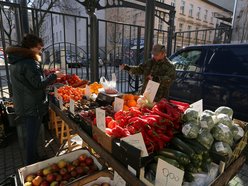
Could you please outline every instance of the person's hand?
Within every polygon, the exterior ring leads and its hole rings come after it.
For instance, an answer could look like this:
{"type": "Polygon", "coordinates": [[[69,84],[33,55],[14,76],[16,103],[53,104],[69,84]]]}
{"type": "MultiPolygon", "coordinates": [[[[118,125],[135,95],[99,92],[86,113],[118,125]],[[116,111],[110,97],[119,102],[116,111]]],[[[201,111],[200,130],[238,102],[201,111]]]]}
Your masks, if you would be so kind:
{"type": "Polygon", "coordinates": [[[119,64],[119,69],[122,70],[124,69],[126,65],[125,64],[121,64],[120,66],[119,64]]]}
{"type": "Polygon", "coordinates": [[[55,73],[54,74],[58,77],[56,78],[60,78],[64,76],[64,73],[63,73],[59,71],[55,71],[55,73]]]}
{"type": "Polygon", "coordinates": [[[147,76],[148,81],[149,80],[152,80],[153,78],[151,75],[151,74],[147,76]]]}

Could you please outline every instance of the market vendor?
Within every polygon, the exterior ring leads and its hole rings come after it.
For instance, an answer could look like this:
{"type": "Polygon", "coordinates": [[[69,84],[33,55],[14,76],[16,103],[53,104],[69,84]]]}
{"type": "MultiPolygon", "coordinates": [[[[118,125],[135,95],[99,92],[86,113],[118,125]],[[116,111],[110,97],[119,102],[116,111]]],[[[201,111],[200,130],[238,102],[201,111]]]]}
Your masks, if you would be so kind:
{"type": "Polygon", "coordinates": [[[159,44],[155,44],[152,49],[152,58],[147,61],[144,63],[137,66],[130,66],[126,64],[124,64],[120,65],[120,69],[123,70],[123,69],[127,71],[131,74],[138,75],[142,75],[144,76],[143,85],[140,93],[143,94],[147,85],[148,81],[151,80],[160,83],[157,93],[155,97],[155,101],[159,101],[162,98],[168,98],[169,94],[169,90],[172,83],[175,80],[176,76],[175,66],[172,64],[166,56],[166,50],[164,45],[159,44]]]}

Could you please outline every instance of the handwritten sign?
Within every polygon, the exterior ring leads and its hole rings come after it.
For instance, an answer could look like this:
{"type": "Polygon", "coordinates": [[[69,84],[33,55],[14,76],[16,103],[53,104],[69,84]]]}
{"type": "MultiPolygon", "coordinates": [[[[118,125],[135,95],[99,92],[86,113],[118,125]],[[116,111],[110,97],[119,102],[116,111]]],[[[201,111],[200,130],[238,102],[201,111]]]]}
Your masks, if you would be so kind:
{"type": "Polygon", "coordinates": [[[85,95],[88,99],[89,98],[91,94],[90,87],[87,85],[86,84],[85,91],[85,95]]]}
{"type": "Polygon", "coordinates": [[[191,104],[190,107],[195,110],[199,112],[200,113],[204,112],[203,111],[203,100],[202,99],[198,101],[191,104]]]}
{"type": "Polygon", "coordinates": [[[74,116],[75,112],[75,101],[72,99],[70,99],[69,108],[69,110],[74,116]]]}
{"type": "Polygon", "coordinates": [[[114,111],[117,112],[123,109],[124,100],[120,98],[116,97],[115,96],[114,107],[114,111]]]}
{"type": "Polygon", "coordinates": [[[106,126],[105,117],[105,110],[104,110],[100,108],[96,108],[96,119],[97,127],[105,133],[106,126]]]}
{"type": "Polygon", "coordinates": [[[185,172],[181,170],[174,166],[159,158],[158,161],[157,169],[156,173],[155,186],[177,186],[182,185],[184,173],[185,172]]]}
{"type": "Polygon", "coordinates": [[[143,96],[147,98],[149,102],[153,102],[155,97],[160,84],[151,80],[149,80],[145,90],[143,94],[143,96]]]}
{"type": "Polygon", "coordinates": [[[114,172],[114,176],[113,185],[116,186],[126,186],[126,183],[124,179],[115,171],[114,172]]]}
{"type": "Polygon", "coordinates": [[[63,100],[61,96],[59,96],[59,106],[62,111],[63,109],[63,100]]]}
{"type": "Polygon", "coordinates": [[[141,133],[139,133],[125,137],[120,140],[122,140],[135,147],[141,150],[141,157],[145,157],[149,155],[148,154],[144,141],[143,137],[141,133]]]}

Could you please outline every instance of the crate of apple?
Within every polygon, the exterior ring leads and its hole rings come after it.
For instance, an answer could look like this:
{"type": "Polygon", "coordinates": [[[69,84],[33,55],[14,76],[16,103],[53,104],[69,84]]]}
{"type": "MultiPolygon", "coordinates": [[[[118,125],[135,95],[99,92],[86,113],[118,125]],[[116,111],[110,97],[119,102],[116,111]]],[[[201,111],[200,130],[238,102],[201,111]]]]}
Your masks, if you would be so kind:
{"type": "Polygon", "coordinates": [[[63,159],[62,159],[55,163],[51,164],[48,166],[33,173],[29,174],[25,177],[25,181],[24,185],[27,186],[61,186],[66,185],[71,182],[81,178],[87,175],[94,173],[99,170],[98,166],[94,163],[94,159],[90,156],[84,153],[85,154],[81,154],[78,158],[73,160],[74,161],[67,161],[63,159]]]}

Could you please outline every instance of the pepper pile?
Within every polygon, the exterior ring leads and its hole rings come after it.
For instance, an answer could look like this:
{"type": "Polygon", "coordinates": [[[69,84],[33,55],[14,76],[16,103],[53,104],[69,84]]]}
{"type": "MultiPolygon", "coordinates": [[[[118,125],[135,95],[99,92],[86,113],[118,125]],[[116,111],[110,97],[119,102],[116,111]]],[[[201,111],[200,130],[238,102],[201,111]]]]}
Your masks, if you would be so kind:
{"type": "Polygon", "coordinates": [[[172,139],[175,132],[180,130],[181,125],[180,124],[181,117],[183,113],[181,109],[179,109],[177,105],[170,103],[167,99],[163,99],[157,103],[150,109],[146,107],[140,108],[135,107],[131,107],[126,111],[119,111],[115,113],[114,118],[110,116],[106,116],[106,134],[107,134],[116,138],[120,138],[124,137],[141,132],[146,146],[149,153],[160,150],[164,148],[166,143],[172,139]]]}

